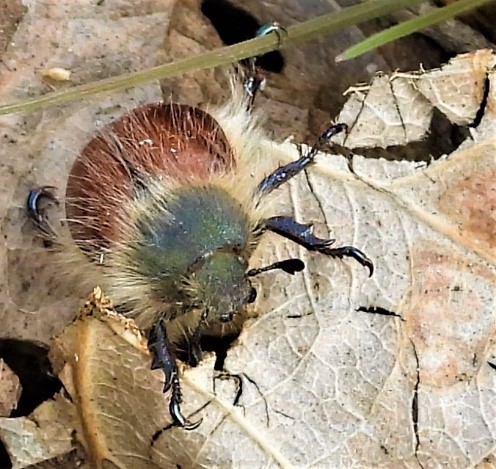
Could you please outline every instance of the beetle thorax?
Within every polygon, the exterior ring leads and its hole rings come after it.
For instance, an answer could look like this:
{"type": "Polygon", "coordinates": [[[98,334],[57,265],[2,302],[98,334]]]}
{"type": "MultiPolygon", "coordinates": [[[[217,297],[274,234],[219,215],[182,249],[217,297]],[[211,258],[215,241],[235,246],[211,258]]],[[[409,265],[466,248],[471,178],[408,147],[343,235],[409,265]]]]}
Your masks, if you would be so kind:
{"type": "MultiPolygon", "coordinates": [[[[144,190],[133,199],[128,213],[140,214],[136,218],[128,217],[132,222],[126,230],[125,239],[116,246],[112,256],[115,272],[128,275],[128,279],[121,279],[119,283],[142,285],[141,296],[131,303],[153,303],[161,312],[173,318],[192,307],[208,310],[212,320],[218,314],[225,319],[231,316],[245,303],[250,293],[251,286],[245,275],[251,250],[250,242],[251,230],[250,220],[242,205],[224,189],[214,184],[205,184],[200,186],[180,186],[163,194],[160,190],[144,190]]],[[[118,296],[122,288],[115,291],[118,296]]]]}

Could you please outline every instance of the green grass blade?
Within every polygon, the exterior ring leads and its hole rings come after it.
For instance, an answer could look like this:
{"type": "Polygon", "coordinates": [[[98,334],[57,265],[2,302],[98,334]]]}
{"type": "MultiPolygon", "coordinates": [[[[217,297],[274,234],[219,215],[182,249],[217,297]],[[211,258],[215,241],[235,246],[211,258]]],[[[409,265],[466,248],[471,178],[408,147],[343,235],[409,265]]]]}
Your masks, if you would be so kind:
{"type": "MultiPolygon", "coordinates": [[[[0,106],[0,115],[21,111],[34,110],[52,105],[61,104],[83,99],[100,93],[124,89],[143,84],[155,80],[178,75],[182,73],[225,65],[249,57],[262,54],[280,47],[277,35],[270,34],[230,46],[217,49],[203,54],[139,71],[88,83],[19,102],[7,104],[0,106]]],[[[402,8],[421,3],[425,0],[375,0],[345,8],[339,12],[323,15],[287,28],[288,35],[284,39],[281,47],[310,40],[324,34],[333,32],[383,15],[402,8]]]]}
{"type": "Polygon", "coordinates": [[[375,34],[361,42],[349,48],[335,58],[337,62],[351,59],[370,51],[395,40],[408,35],[435,24],[452,18],[460,14],[467,12],[483,5],[495,1],[493,0],[460,0],[446,7],[439,8],[426,14],[402,23],[375,34]]]}

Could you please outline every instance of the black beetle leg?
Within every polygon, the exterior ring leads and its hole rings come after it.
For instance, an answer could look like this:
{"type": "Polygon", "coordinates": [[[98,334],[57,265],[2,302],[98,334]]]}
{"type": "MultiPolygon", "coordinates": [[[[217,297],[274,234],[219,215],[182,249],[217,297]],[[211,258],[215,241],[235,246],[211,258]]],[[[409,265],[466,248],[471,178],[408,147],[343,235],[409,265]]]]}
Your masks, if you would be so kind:
{"type": "Polygon", "coordinates": [[[242,395],[243,391],[243,383],[241,375],[236,374],[232,374],[224,370],[222,371],[216,371],[213,380],[213,391],[216,395],[216,386],[215,384],[217,380],[226,380],[233,379],[236,384],[236,393],[232,405],[237,406],[239,405],[239,401],[242,395]]]}
{"type": "Polygon", "coordinates": [[[265,220],[264,225],[265,228],[289,239],[310,251],[315,251],[330,256],[339,258],[348,257],[352,257],[363,266],[369,269],[369,276],[373,275],[374,267],[373,262],[360,250],[352,246],[347,246],[336,248],[329,247],[336,241],[331,239],[326,240],[313,235],[312,225],[299,223],[290,217],[282,216],[276,216],[265,220]]]}
{"type": "Polygon", "coordinates": [[[257,188],[257,192],[260,197],[268,194],[298,174],[309,166],[314,163],[314,159],[317,153],[321,150],[328,144],[331,137],[343,131],[347,130],[347,125],[343,123],[338,123],[330,127],[318,138],[316,143],[306,153],[301,155],[299,159],[278,168],[272,173],[264,178],[259,184],[257,188]]]}
{"type": "Polygon", "coordinates": [[[265,79],[261,73],[260,74],[259,68],[256,64],[256,58],[251,58],[249,61],[248,72],[243,84],[245,95],[245,99],[247,103],[247,107],[249,111],[253,109],[255,97],[258,91],[262,85],[265,79]]]}
{"type": "Polygon", "coordinates": [[[182,401],[182,395],[179,380],[176,372],[172,377],[172,393],[169,405],[169,411],[171,416],[176,424],[182,427],[186,430],[190,431],[198,428],[202,421],[202,418],[195,422],[191,422],[186,419],[181,413],[180,404],[182,401]]]}
{"type": "Polygon", "coordinates": [[[196,367],[200,362],[202,358],[202,354],[201,341],[199,335],[195,334],[190,338],[188,340],[188,357],[187,364],[192,367],[196,367]]]}
{"type": "Polygon", "coordinates": [[[37,225],[43,233],[49,236],[54,236],[55,234],[46,217],[43,210],[40,206],[40,201],[45,198],[59,206],[59,202],[57,198],[54,194],[55,187],[51,186],[43,186],[30,191],[26,202],[26,207],[28,215],[37,225]]]}
{"type": "MultiPolygon", "coordinates": [[[[260,68],[258,65],[259,56],[248,59],[248,72],[243,84],[245,92],[246,99],[248,106],[248,110],[252,109],[254,104],[255,96],[265,80],[264,75],[260,72],[260,68]]],[[[273,32],[278,36],[278,47],[282,46],[284,35],[288,35],[287,31],[279,22],[272,22],[262,25],[256,32],[254,37],[261,37],[269,34],[273,32]]]]}
{"type": "Polygon", "coordinates": [[[196,422],[190,422],[182,415],[180,407],[182,400],[182,395],[175,356],[169,343],[165,326],[162,321],[158,321],[153,325],[148,338],[148,347],[153,357],[151,368],[156,369],[161,368],[165,376],[164,393],[171,389],[171,396],[169,406],[169,411],[175,425],[180,426],[187,430],[195,430],[201,423],[202,419],[196,422]]]}
{"type": "Polygon", "coordinates": [[[291,275],[292,275],[303,270],[305,266],[304,262],[299,259],[292,258],[281,261],[276,262],[272,264],[261,268],[257,268],[251,269],[245,273],[247,277],[255,276],[268,271],[279,269],[291,275]]]}
{"type": "Polygon", "coordinates": [[[283,27],[280,23],[276,22],[272,22],[262,25],[256,32],[254,37],[260,37],[265,36],[273,32],[277,35],[278,41],[278,48],[282,47],[284,37],[288,37],[288,32],[285,27],[283,27]]]}
{"type": "Polygon", "coordinates": [[[233,379],[236,385],[236,393],[232,403],[233,406],[242,406],[244,411],[244,406],[239,402],[241,397],[243,393],[243,378],[253,385],[261,397],[264,403],[266,415],[267,422],[267,426],[269,426],[270,420],[269,409],[267,400],[261,390],[257,383],[245,373],[233,374],[225,370],[217,371],[213,379],[213,390],[216,395],[216,388],[215,384],[216,380],[226,380],[233,379]]]}
{"type": "Polygon", "coordinates": [[[202,358],[201,339],[202,328],[206,324],[206,320],[208,316],[209,312],[208,308],[204,310],[198,323],[190,338],[188,340],[188,365],[195,367],[198,365],[202,358]]]}

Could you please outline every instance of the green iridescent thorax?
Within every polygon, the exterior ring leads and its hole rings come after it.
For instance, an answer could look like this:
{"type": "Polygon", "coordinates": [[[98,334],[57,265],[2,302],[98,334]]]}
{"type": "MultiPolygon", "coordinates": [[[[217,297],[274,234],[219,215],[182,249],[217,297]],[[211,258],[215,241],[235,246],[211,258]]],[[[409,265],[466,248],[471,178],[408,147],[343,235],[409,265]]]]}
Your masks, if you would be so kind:
{"type": "Polygon", "coordinates": [[[167,204],[167,212],[152,210],[144,214],[142,219],[137,222],[138,236],[133,245],[133,253],[134,263],[140,275],[149,277],[158,288],[160,298],[167,302],[196,302],[220,311],[230,305],[230,309],[239,308],[245,301],[251,287],[245,276],[249,252],[248,246],[250,225],[248,217],[237,200],[232,197],[222,188],[213,185],[181,187],[173,191],[171,199],[167,204]]]}

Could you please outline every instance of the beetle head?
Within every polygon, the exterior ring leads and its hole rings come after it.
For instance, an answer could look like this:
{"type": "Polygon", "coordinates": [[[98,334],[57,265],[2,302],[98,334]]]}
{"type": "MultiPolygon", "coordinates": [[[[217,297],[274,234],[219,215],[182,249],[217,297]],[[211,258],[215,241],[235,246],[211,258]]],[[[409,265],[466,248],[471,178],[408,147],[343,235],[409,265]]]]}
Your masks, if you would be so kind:
{"type": "Polygon", "coordinates": [[[218,250],[202,257],[190,268],[189,283],[195,286],[195,301],[208,311],[208,321],[225,323],[230,322],[243,306],[254,301],[256,297],[256,291],[252,286],[246,273],[247,263],[245,259],[234,252],[218,250]]]}

